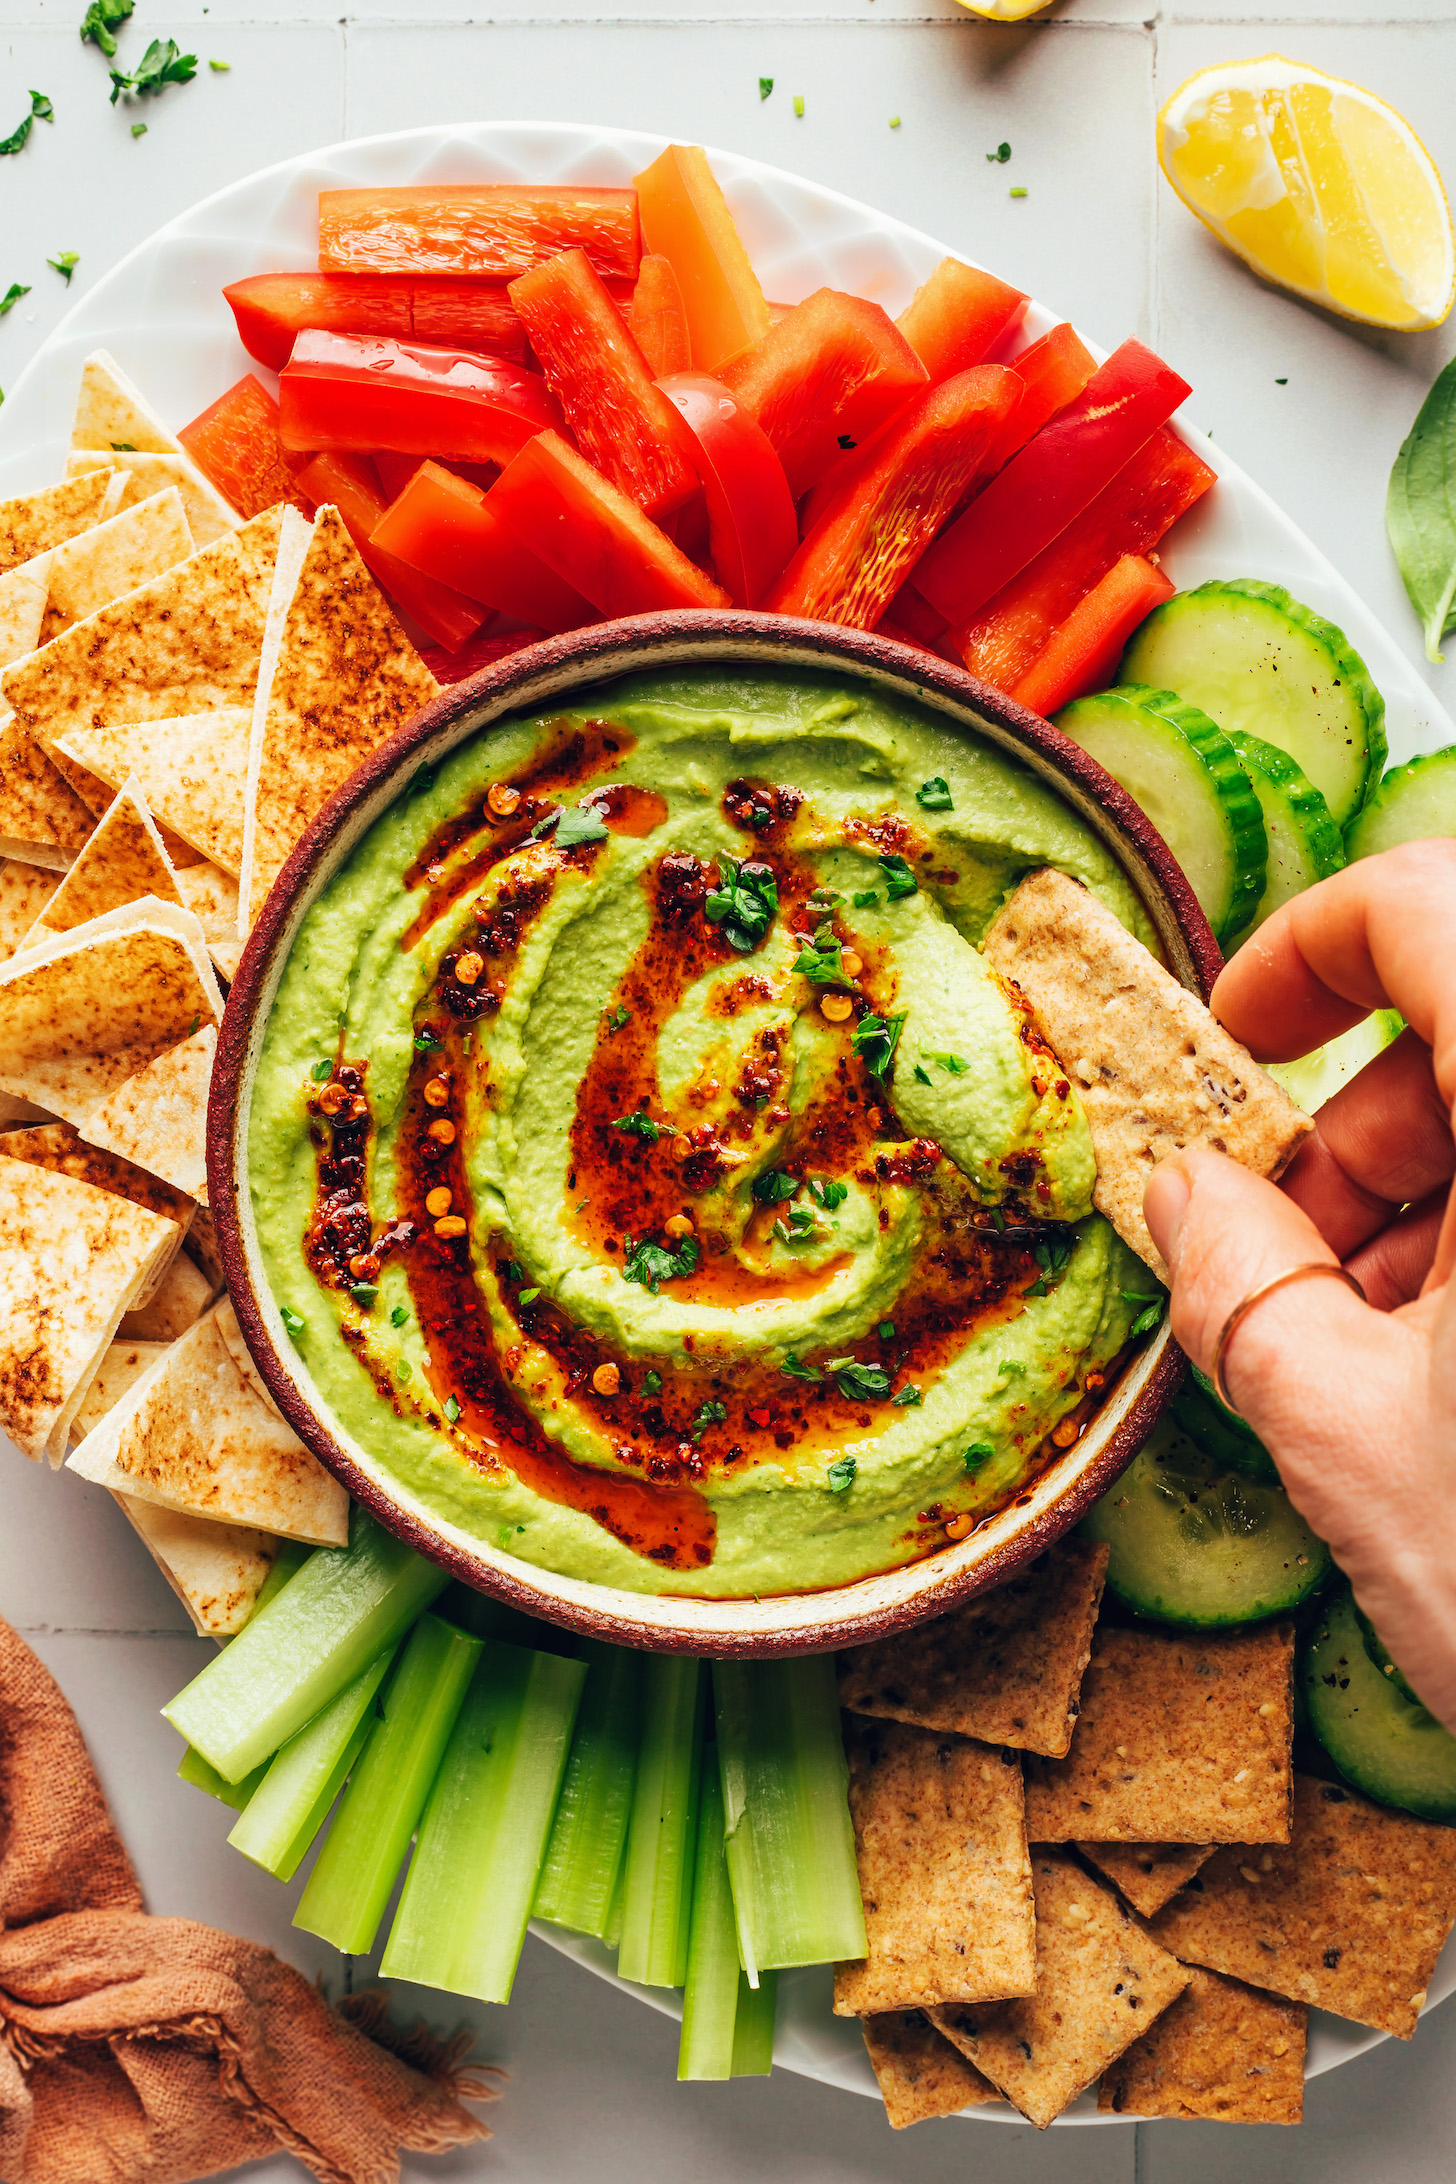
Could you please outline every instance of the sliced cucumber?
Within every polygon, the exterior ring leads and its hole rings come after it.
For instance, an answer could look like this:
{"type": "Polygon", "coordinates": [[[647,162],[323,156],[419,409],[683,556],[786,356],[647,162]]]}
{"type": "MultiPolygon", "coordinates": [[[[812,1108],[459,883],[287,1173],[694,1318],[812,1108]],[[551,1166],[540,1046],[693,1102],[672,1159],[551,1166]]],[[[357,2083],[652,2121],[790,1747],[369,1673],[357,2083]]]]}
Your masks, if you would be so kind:
{"type": "Polygon", "coordinates": [[[1332,1760],[1354,1786],[1380,1802],[1437,1822],[1456,1822],[1456,1740],[1420,1702],[1408,1697],[1371,1657],[1349,1586],[1337,1590],[1316,1622],[1297,1672],[1311,1729],[1332,1760]]]}
{"type": "Polygon", "coordinates": [[[1265,1064],[1269,1073],[1306,1113],[1313,1114],[1401,1033],[1405,1021],[1397,1010],[1379,1010],[1371,1014],[1342,1035],[1293,1062],[1265,1064]]]}
{"type": "Polygon", "coordinates": [[[1385,774],[1365,805],[1347,826],[1346,851],[1351,862],[1409,841],[1456,836],[1456,745],[1419,756],[1385,774]]]}
{"type": "Polygon", "coordinates": [[[1213,720],[1170,690],[1127,683],[1096,696],[1075,700],[1055,717],[1055,725],[1092,755],[1128,792],[1153,821],[1178,860],[1220,942],[1244,929],[1265,890],[1267,848],[1259,805],[1249,779],[1230,742],[1213,720]]]}
{"type": "Polygon", "coordinates": [[[1256,737],[1233,730],[1230,739],[1260,803],[1268,845],[1267,883],[1243,938],[1259,927],[1281,904],[1344,866],[1344,843],[1323,798],[1291,756],[1256,737]]]}
{"type": "Polygon", "coordinates": [[[1275,585],[1243,579],[1208,583],[1165,602],[1137,629],[1122,659],[1119,678],[1175,689],[1185,700],[1204,709],[1225,730],[1257,735],[1291,756],[1323,796],[1335,823],[1342,828],[1359,808],[1385,761],[1384,704],[1364,665],[1341,631],[1275,585]]]}
{"type": "Polygon", "coordinates": [[[1170,1408],[1175,1422],[1205,1455],[1222,1468],[1231,1469],[1264,1484],[1279,1485],[1279,1472],[1266,1448],[1245,1421],[1223,1404],[1209,1382],[1194,1366],[1170,1408]]]}
{"type": "Polygon", "coordinates": [[[1331,1568],[1327,1549],[1298,1516],[1282,1487],[1257,1481],[1216,1461],[1170,1419],[1163,1419],[1124,1474],[1082,1520],[1082,1535],[1107,1542],[1111,1550],[1106,1583],[1115,1596],[1144,1617],[1184,1627],[1209,1628],[1241,1624],[1293,1609],[1322,1583],[1331,1568]]]}

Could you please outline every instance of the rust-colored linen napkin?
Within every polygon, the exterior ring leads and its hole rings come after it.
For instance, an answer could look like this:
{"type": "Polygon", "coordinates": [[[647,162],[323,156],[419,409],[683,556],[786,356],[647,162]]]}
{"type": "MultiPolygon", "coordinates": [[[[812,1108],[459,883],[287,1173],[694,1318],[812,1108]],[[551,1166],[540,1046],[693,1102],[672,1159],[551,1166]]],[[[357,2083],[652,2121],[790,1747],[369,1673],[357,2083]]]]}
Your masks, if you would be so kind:
{"type": "Polygon", "coordinates": [[[304,1976],[263,1947],[185,1919],[149,1916],[73,1716],[54,1680],[9,1626],[0,1620],[0,2178],[7,2184],[185,2184],[283,2148],[326,2184],[395,2184],[400,2150],[440,2152],[490,2135],[460,2100],[492,2097],[478,2072],[461,2068],[461,2042],[438,2043],[423,2029],[396,2034],[377,1995],[356,1997],[334,2010],[304,1976]]]}

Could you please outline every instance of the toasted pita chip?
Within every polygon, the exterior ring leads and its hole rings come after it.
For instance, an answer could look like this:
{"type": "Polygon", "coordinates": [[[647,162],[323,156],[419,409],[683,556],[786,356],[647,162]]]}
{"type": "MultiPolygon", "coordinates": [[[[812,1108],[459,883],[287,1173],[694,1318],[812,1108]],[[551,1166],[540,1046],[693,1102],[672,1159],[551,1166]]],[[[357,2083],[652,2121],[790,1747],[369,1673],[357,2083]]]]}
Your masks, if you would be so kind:
{"type": "Polygon", "coordinates": [[[1338,1785],[1295,1775],[1292,1838],[1286,1847],[1221,1848],[1150,1926],[1158,1941],[1182,1959],[1409,2039],[1441,1949],[1456,1917],[1456,1830],[1379,1807],[1338,1785]]]}
{"type": "Polygon", "coordinates": [[[64,872],[94,830],[95,815],[74,792],[25,728],[11,716],[0,717],[0,855],[64,872]]]}
{"type": "Polygon", "coordinates": [[[0,672],[0,689],[20,722],[47,751],[75,731],[118,719],[131,721],[175,717],[252,702],[279,530],[279,510],[272,509],[63,633],[37,653],[0,672]]]}
{"type": "Polygon", "coordinates": [[[1097,2106],[1102,2113],[1296,2125],[1302,2121],[1307,2009],[1209,1971],[1194,1969],[1187,1988],[1102,2078],[1097,2106]]]}
{"type": "Polygon", "coordinates": [[[1293,1628],[1282,1622],[1229,1632],[1202,1633],[1100,1628],[1082,1685],[1080,1718],[1065,1760],[1029,1759],[1026,1768],[1027,1828],[1033,1842],[1096,1841],[1285,1843],[1290,1835],[1293,1628]]]}
{"type": "Polygon", "coordinates": [[[41,636],[45,642],[191,556],[194,545],[177,488],[171,487],[125,510],[53,551],[49,558],[48,605],[41,636]]]}
{"type": "Polygon", "coordinates": [[[225,706],[201,715],[121,724],[107,723],[68,734],[56,748],[116,788],[134,774],[154,815],[209,860],[236,878],[241,868],[244,804],[251,708],[225,706]]]}
{"type": "Polygon", "coordinates": [[[67,456],[67,475],[72,478],[94,471],[99,465],[113,466],[123,481],[121,505],[130,505],[172,485],[179,491],[195,545],[204,546],[240,527],[242,520],[188,455],[119,450],[72,449],[67,456]]]}
{"type": "Polygon", "coordinates": [[[0,862],[0,962],[7,960],[35,923],[60,884],[60,876],[36,866],[15,861],[0,862]]]}
{"type": "Polygon", "coordinates": [[[888,2123],[897,2131],[924,2120],[956,2114],[969,2107],[998,2099],[997,2091],[919,2010],[881,2013],[861,2020],[862,2032],[884,2103],[888,2123]]]}
{"type": "Polygon", "coordinates": [[[215,1317],[218,1330],[236,1367],[257,1399],[278,1418],[282,1417],[246,1345],[231,1299],[225,1296],[218,1301],[215,1317]]]}
{"type": "Polygon", "coordinates": [[[977,1743],[894,1722],[850,1716],[846,1726],[850,1800],[868,1943],[868,1957],[835,1965],[834,2013],[864,2016],[947,2001],[1030,1993],[1034,1977],[1033,1910],[1019,1765],[1013,1756],[977,1743]]]}
{"type": "Polygon", "coordinates": [[[17,950],[32,948],[48,938],[90,922],[116,908],[151,897],[188,908],[159,835],[135,784],[132,780],[119,792],[58,888],[47,901],[17,950]]]}
{"type": "Polygon", "coordinates": [[[96,1483],[193,1516],[250,1526],[314,1544],[345,1545],[348,1532],[348,1496],[288,1429],[259,1405],[235,1368],[210,1314],[176,1343],[68,1459],[69,1467],[96,1483]]]}
{"type": "Polygon", "coordinates": [[[73,448],[176,454],[186,453],[179,439],[166,426],[107,350],[98,349],[85,358],[70,442],[73,448]]]}
{"type": "Polygon", "coordinates": [[[236,939],[237,911],[239,892],[235,878],[211,862],[205,860],[176,875],[179,890],[186,905],[198,919],[211,954],[220,940],[231,948],[240,946],[236,939]]]}
{"type": "MultiPolygon", "coordinates": [[[[150,1303],[126,1312],[117,1330],[119,1340],[172,1344],[198,1323],[212,1305],[217,1289],[206,1271],[183,1249],[175,1258],[150,1303]]],[[[204,1210],[199,1207],[193,1227],[204,1210]]]]}
{"type": "Polygon", "coordinates": [[[45,554],[0,574],[0,669],[34,651],[40,643],[49,597],[51,554],[45,554]]]}
{"type": "Polygon", "coordinates": [[[0,501],[0,570],[8,570],[32,560],[115,514],[120,507],[127,489],[125,478],[115,469],[106,468],[47,487],[35,493],[0,501]]]}
{"type": "Polygon", "coordinates": [[[206,1129],[208,1097],[217,1036],[211,1023],[185,1041],[163,1053],[98,1106],[87,1119],[84,1132],[88,1140],[153,1173],[195,1199],[206,1196],[206,1129]]]}
{"type": "Polygon", "coordinates": [[[1085,887],[1056,870],[1041,869],[1022,881],[985,936],[985,957],[1024,992],[1051,1047],[1079,1089],[1098,1162],[1093,1203],[1162,1280],[1168,1272],[1142,1216],[1143,1194],[1155,1166],[1175,1150],[1201,1148],[1223,1152],[1261,1176],[1279,1175],[1313,1123],[1211,1015],[1085,887]]]}
{"type": "Polygon", "coordinates": [[[215,1522],[166,1508],[119,1491],[114,1495],[189,1615],[199,1635],[223,1638],[236,1634],[250,1617],[273,1563],[279,1542],[275,1536],[256,1529],[215,1522]]]}
{"type": "Polygon", "coordinates": [[[1153,1918],[1193,1876],[1213,1853],[1214,1845],[1104,1843],[1079,1841],[1076,1848],[1111,1881],[1136,1911],[1145,1918],[1153,1918]]]}
{"type": "Polygon", "coordinates": [[[1045,2128],[1114,2062],[1188,1985],[1189,1972],[1142,1932],[1109,1891],[1100,1888],[1067,1854],[1038,1847],[1032,1857],[1036,1913],[1036,1990],[1026,1998],[987,2005],[953,2005],[931,2011],[932,2021],[1037,2128],[1045,2128]]]}
{"type": "Polygon", "coordinates": [[[111,1192],[176,1223],[178,1231],[173,1252],[158,1261],[145,1287],[137,1294],[133,1308],[144,1308],[155,1294],[180,1246],[194,1211],[192,1197],[124,1158],[87,1143],[70,1123],[59,1122],[0,1133],[0,1157],[17,1159],[111,1192]]]}
{"type": "Polygon", "coordinates": [[[184,1242],[184,1250],[205,1275],[211,1284],[214,1294],[224,1287],[226,1277],[220,1254],[213,1220],[206,1206],[199,1204],[184,1242]]]}
{"type": "Polygon", "coordinates": [[[1090,1651],[1108,1556],[1101,1544],[1067,1537],[1006,1582],[948,1614],[901,1634],[839,1655],[839,1700],[849,1709],[1055,1756],[1067,1752],[1077,1714],[1077,1695],[1090,1651]]]}
{"type": "Polygon", "coordinates": [[[155,1263],[178,1242],[178,1225],[112,1193],[20,1160],[0,1160],[0,1293],[6,1305],[0,1320],[0,1423],[26,1455],[61,1462],[70,1424],[129,1304],[148,1282],[155,1263]]]}
{"type": "Polygon", "coordinates": [[[164,1342],[125,1341],[118,1339],[110,1345],[70,1422],[70,1438],[76,1446],[125,1395],[166,1350],[169,1345],[164,1342]]]}
{"type": "Polygon", "coordinates": [[[311,533],[294,511],[286,509],[251,729],[241,884],[240,938],[246,936],[278,872],[316,813],[376,747],[411,719],[439,688],[399,626],[333,507],[321,508],[311,533]],[[295,554],[303,548],[296,580],[290,582],[295,554]]]}

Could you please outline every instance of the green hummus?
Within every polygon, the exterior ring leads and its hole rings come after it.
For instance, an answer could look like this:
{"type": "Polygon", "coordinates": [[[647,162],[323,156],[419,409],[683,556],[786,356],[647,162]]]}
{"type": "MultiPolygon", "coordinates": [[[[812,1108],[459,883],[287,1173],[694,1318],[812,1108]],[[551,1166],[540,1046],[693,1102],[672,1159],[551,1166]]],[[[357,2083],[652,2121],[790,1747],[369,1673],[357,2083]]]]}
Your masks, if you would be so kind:
{"type": "Polygon", "coordinates": [[[1075,874],[1146,938],[1145,918],[1119,867],[1064,803],[1011,761],[918,708],[829,675],[703,672],[619,681],[583,708],[506,721],[413,780],[307,914],[275,999],[253,1092],[248,1144],[256,1228],[274,1294],[321,1400],[381,1471],[451,1524],[529,1564],[626,1590],[729,1596],[825,1588],[925,1556],[1004,1504],[1085,1422],[1150,1288],[1146,1272],[1090,1207],[1096,1165],[1076,1088],[976,943],[1022,874],[1045,863],[1075,874]]]}

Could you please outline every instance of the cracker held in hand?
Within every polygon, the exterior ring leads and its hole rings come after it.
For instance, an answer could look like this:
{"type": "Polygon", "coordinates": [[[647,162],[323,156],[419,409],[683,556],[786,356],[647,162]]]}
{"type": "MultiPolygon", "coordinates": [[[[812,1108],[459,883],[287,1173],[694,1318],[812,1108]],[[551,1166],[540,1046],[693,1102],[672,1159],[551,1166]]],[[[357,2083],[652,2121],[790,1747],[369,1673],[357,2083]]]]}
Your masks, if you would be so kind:
{"type": "Polygon", "coordinates": [[[104,467],[93,468],[86,477],[75,477],[28,495],[0,500],[0,571],[10,570],[37,557],[102,522],[118,511],[127,491],[125,479],[104,454],[99,458],[104,467]]]}
{"type": "Polygon", "coordinates": [[[1296,2124],[1302,2121],[1307,2008],[1206,1970],[1193,1969],[1188,1987],[1104,2075],[1099,2090],[1099,2112],[1253,2123],[1296,2124]]]}
{"type": "MultiPolygon", "coordinates": [[[[176,1223],[178,1232],[172,1252],[179,1250],[194,1210],[191,1196],[123,1158],[87,1143],[70,1123],[60,1122],[0,1132],[0,1157],[20,1160],[108,1191],[176,1223]]],[[[157,1292],[173,1260],[166,1255],[158,1263],[147,1285],[137,1294],[133,1308],[143,1308],[157,1292]]]]}
{"type": "Polygon", "coordinates": [[[1035,1964],[1031,1880],[1023,1823],[1020,1768],[1013,1758],[987,1746],[901,1724],[850,1716],[845,1725],[851,1802],[869,1955],[835,1966],[834,2010],[842,2016],[1031,1992],[1035,1964]]]}
{"type": "Polygon", "coordinates": [[[70,1457],[68,1466],[95,1483],[192,1515],[257,1528],[314,1544],[347,1545],[348,1497],[290,1430],[259,1404],[238,1373],[210,1315],[178,1341],[70,1457]]]}
{"type": "Polygon", "coordinates": [[[128,782],[111,804],[56,891],[50,897],[20,945],[29,948],[50,937],[88,923],[114,909],[149,896],[185,907],[176,877],[155,826],[133,782],[128,782]]]}
{"type": "Polygon", "coordinates": [[[1168,1272],[1142,1217],[1143,1192],[1156,1165],[1173,1152],[1190,1148],[1223,1152],[1262,1177],[1278,1177],[1313,1123],[1210,1014],[1084,886],[1049,867],[1033,873],[1020,884],[987,933],[983,950],[991,963],[1021,988],[1054,1052],[1080,1091],[1097,1161],[1094,1204],[1162,1280],[1168,1272]]]}
{"type": "Polygon", "coordinates": [[[861,2028],[891,2128],[903,2129],[921,2121],[954,2114],[998,2098],[997,2090],[935,2027],[921,2010],[889,2012],[861,2019],[861,2028]]]}
{"type": "Polygon", "coordinates": [[[838,1659],[840,1704],[858,1713],[904,1721],[1054,1756],[1067,1752],[1077,1714],[1078,1692],[1091,1647],[1107,1559],[1105,1545],[1067,1537],[1001,1585],[945,1615],[896,1636],[843,1652],[838,1659]]]}
{"type": "Polygon", "coordinates": [[[1180,1958],[1409,2039],[1456,1910],[1456,1830],[1382,1808],[1337,1785],[1296,1775],[1292,1839],[1286,1848],[1221,1849],[1157,1919],[1151,1931],[1180,1958]]]}
{"type": "Polygon", "coordinates": [[[1078,1851],[1115,1885],[1129,1904],[1144,1918],[1153,1918],[1200,1869],[1217,1846],[1158,1843],[1138,1844],[1077,1841],[1078,1851]]]}
{"type": "Polygon", "coordinates": [[[1080,1718],[1065,1760],[1029,1759],[1026,1769],[1027,1828],[1031,1841],[1286,1843],[1290,1825],[1293,1635],[1288,1623],[1206,1634],[1106,1628],[1099,1631],[1082,1688],[1080,1718]]]}
{"type": "Polygon", "coordinates": [[[216,1050],[216,1032],[211,1023],[174,1048],[169,1049],[123,1083],[88,1116],[84,1134],[92,1142],[157,1175],[195,1199],[206,1195],[206,1119],[212,1068],[216,1050]]]}
{"type": "Polygon", "coordinates": [[[295,511],[287,510],[252,721],[241,882],[240,937],[246,937],[282,864],[319,810],[374,750],[436,695],[439,687],[403,633],[349,537],[336,508],[323,507],[310,531],[295,511]]]}
{"type": "Polygon", "coordinates": [[[0,1424],[26,1455],[58,1465],[64,1456],[69,1426],[130,1302],[145,1288],[159,1260],[176,1249],[178,1225],[110,1192],[20,1160],[0,1159],[0,1294],[6,1305],[0,1320],[0,1424]]]}
{"type": "Polygon", "coordinates": [[[70,732],[57,748],[104,781],[117,788],[134,775],[151,811],[159,821],[236,879],[241,868],[244,801],[252,707],[222,706],[209,713],[168,719],[103,724],[70,732]]]}
{"type": "Polygon", "coordinates": [[[221,1638],[234,1635],[249,1618],[273,1564],[279,1543],[275,1537],[259,1530],[196,1518],[118,1491],[115,1497],[190,1617],[199,1635],[221,1638]]]}
{"type": "Polygon", "coordinates": [[[73,479],[96,471],[98,466],[112,466],[122,481],[121,506],[128,506],[173,486],[178,490],[193,540],[199,548],[240,527],[242,520],[186,453],[173,454],[112,447],[108,449],[72,449],[67,456],[67,477],[73,479]]]}
{"type": "Polygon", "coordinates": [[[1036,1990],[1026,1998],[979,2006],[960,2004],[931,2011],[932,2021],[1031,2122],[1044,2129],[1138,2039],[1189,1983],[1189,1972],[1140,1929],[1109,1892],[1100,1887],[1065,1853],[1039,1848],[1032,1854],[1036,1916],[1036,1990]]]}

